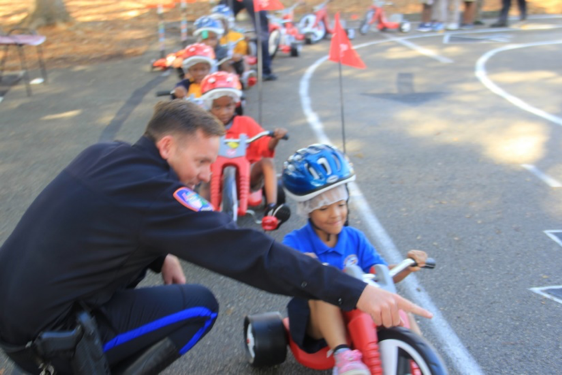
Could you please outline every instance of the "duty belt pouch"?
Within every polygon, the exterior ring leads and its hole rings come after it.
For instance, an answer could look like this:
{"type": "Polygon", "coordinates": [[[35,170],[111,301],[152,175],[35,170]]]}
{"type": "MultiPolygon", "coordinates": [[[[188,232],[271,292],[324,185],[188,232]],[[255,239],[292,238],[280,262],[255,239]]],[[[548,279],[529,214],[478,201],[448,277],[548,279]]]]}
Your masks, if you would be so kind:
{"type": "Polygon", "coordinates": [[[110,374],[109,367],[107,363],[94,319],[86,312],[80,312],[77,316],[77,325],[75,329],[71,331],[54,332],[47,332],[41,333],[33,343],[34,348],[43,365],[48,364],[54,359],[58,358],[62,358],[70,360],[73,374],[78,375],[85,375],[110,374]]]}

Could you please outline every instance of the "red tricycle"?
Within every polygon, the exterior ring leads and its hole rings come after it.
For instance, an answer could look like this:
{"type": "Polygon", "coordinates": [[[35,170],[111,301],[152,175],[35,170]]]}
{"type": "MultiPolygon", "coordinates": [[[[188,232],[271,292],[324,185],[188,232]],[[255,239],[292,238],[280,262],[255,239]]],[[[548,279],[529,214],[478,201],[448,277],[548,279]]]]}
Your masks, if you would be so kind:
{"type": "Polygon", "coordinates": [[[387,19],[383,6],[391,3],[379,0],[373,0],[373,4],[369,8],[359,28],[360,33],[364,35],[368,32],[373,24],[377,24],[377,30],[381,31],[392,30],[398,30],[405,33],[411,30],[410,22],[404,20],[402,14],[394,14],[388,19],[387,19]]]}
{"type": "Polygon", "coordinates": [[[293,57],[299,57],[305,37],[299,32],[299,28],[294,23],[294,19],[293,12],[296,6],[303,4],[299,1],[290,7],[276,12],[275,15],[268,15],[269,21],[269,38],[268,43],[269,53],[272,59],[279,50],[289,54],[293,57]]]}
{"type": "MultiPolygon", "coordinates": [[[[261,225],[264,230],[269,231],[277,229],[280,221],[286,221],[290,215],[288,208],[278,213],[278,217],[266,216],[262,220],[256,219],[255,212],[247,207],[257,207],[263,204],[263,194],[261,189],[255,192],[250,192],[250,164],[245,155],[247,146],[254,141],[265,136],[271,137],[275,134],[270,131],[264,131],[249,139],[246,134],[240,134],[239,139],[227,139],[222,136],[217,159],[211,166],[210,200],[214,208],[226,213],[236,222],[238,216],[252,215],[256,223],[261,225]]],[[[282,187],[278,186],[277,204],[285,203],[285,196],[282,187]]],[[[288,139],[287,134],[283,139],[288,139]]]]}
{"type": "MultiPolygon", "coordinates": [[[[307,44],[314,44],[325,38],[329,34],[334,34],[334,30],[330,23],[327,11],[327,4],[333,0],[327,0],[313,8],[314,14],[308,14],[302,17],[299,23],[299,27],[300,33],[304,35],[307,44]]],[[[355,34],[354,29],[346,29],[345,21],[346,20],[341,20],[341,26],[344,28],[349,39],[353,39],[355,34]]]]}
{"type": "MultiPolygon", "coordinates": [[[[401,311],[404,326],[388,328],[377,327],[369,315],[359,310],[342,313],[347,326],[347,339],[351,348],[359,350],[362,354],[363,361],[373,375],[404,375],[408,374],[437,375],[445,375],[447,371],[440,356],[430,343],[409,329],[407,315],[401,311]]],[[[335,367],[334,357],[329,355],[329,347],[312,354],[303,351],[291,338],[289,332],[289,319],[281,317],[279,311],[246,316],[244,322],[245,347],[248,360],[252,366],[272,366],[285,362],[288,344],[297,362],[312,369],[325,370],[335,367]]],[[[374,265],[374,273],[365,274],[358,265],[349,265],[343,270],[348,274],[380,287],[390,292],[397,293],[392,277],[408,267],[417,265],[413,259],[407,258],[390,270],[386,265],[374,265]]],[[[436,262],[432,259],[428,259],[424,268],[434,268],[436,262]]]]}

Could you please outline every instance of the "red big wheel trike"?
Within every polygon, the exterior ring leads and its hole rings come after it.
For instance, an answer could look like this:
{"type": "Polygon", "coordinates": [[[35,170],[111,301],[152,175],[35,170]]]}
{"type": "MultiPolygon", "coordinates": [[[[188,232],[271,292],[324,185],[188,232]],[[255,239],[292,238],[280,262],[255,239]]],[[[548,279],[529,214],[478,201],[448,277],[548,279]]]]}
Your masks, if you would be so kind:
{"type": "MultiPolygon", "coordinates": [[[[263,195],[261,190],[251,193],[250,188],[250,164],[246,157],[246,149],[249,144],[264,136],[271,137],[275,134],[270,131],[264,131],[249,139],[246,134],[240,134],[239,139],[228,139],[222,136],[217,160],[211,166],[212,177],[210,185],[211,203],[215,208],[229,215],[235,222],[238,217],[248,214],[254,216],[255,222],[261,225],[264,230],[269,231],[277,229],[279,222],[278,218],[273,216],[266,216],[260,220],[255,218],[255,212],[247,208],[262,205],[263,195]]],[[[285,199],[283,189],[279,185],[277,203],[284,203],[285,199]]],[[[284,220],[288,219],[291,212],[287,212],[284,220]]],[[[283,139],[288,139],[287,134],[283,139]]]]}
{"type": "MultiPolygon", "coordinates": [[[[395,375],[415,374],[420,375],[446,375],[447,371],[440,356],[429,342],[409,329],[407,316],[404,312],[402,318],[404,326],[388,328],[376,326],[369,315],[359,310],[343,312],[347,328],[348,342],[351,348],[361,351],[364,362],[372,374],[395,375]]],[[[312,354],[306,353],[293,342],[289,333],[289,318],[283,319],[278,311],[247,316],[244,321],[244,334],[247,357],[252,366],[272,366],[285,362],[288,344],[297,362],[312,369],[323,370],[333,368],[335,364],[333,356],[328,356],[328,347],[312,354]]],[[[350,265],[345,268],[344,272],[392,292],[397,292],[392,277],[408,267],[416,265],[415,261],[407,258],[390,270],[385,265],[375,265],[375,274],[366,274],[356,265],[350,265]]],[[[424,268],[433,268],[435,264],[434,259],[428,259],[424,268]]]]}
{"type": "Polygon", "coordinates": [[[370,30],[371,26],[376,24],[377,30],[381,31],[392,30],[398,30],[405,33],[410,31],[411,27],[410,22],[404,20],[402,14],[394,14],[388,19],[387,19],[383,6],[391,3],[379,0],[373,0],[373,2],[366,13],[364,19],[359,28],[360,34],[365,35],[370,30]]]}

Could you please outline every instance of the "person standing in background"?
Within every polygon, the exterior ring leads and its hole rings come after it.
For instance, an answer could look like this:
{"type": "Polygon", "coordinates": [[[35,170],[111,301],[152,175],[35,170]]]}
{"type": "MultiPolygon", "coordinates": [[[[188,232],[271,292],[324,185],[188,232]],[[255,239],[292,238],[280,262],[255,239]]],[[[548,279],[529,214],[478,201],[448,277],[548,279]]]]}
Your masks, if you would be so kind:
{"type": "MultiPolygon", "coordinates": [[[[511,5],[512,0],[502,0],[502,8],[500,12],[499,19],[495,23],[491,24],[491,27],[508,27],[508,20],[509,12],[511,5]]],[[[520,21],[525,21],[527,17],[527,9],[526,0],[517,0],[520,16],[520,21]]]]}

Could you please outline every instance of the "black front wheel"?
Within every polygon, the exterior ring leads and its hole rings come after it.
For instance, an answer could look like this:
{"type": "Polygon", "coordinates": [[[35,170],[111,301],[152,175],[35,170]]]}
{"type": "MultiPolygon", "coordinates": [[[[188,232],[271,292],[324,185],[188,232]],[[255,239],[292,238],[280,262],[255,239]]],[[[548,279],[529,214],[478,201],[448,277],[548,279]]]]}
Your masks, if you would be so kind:
{"type": "Polygon", "coordinates": [[[276,312],[265,313],[246,316],[244,322],[244,336],[247,358],[250,364],[255,367],[266,366],[273,366],[284,362],[286,358],[287,348],[287,341],[285,329],[280,313],[276,312]]]}
{"type": "Polygon", "coordinates": [[[378,332],[380,358],[382,363],[384,375],[403,375],[415,373],[419,373],[423,375],[445,375],[448,373],[443,361],[433,346],[422,337],[407,329],[402,327],[394,327],[387,329],[383,329],[378,332]]]}

